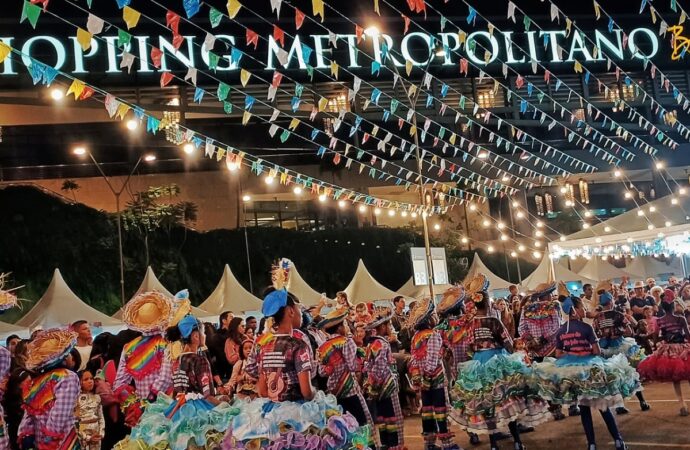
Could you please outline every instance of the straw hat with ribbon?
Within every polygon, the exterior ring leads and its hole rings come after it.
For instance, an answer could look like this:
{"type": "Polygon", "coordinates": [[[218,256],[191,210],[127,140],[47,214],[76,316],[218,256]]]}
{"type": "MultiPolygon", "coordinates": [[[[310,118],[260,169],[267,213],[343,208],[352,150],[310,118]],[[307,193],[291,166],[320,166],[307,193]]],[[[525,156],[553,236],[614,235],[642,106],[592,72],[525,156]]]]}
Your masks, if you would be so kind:
{"type": "Polygon", "coordinates": [[[488,278],[482,273],[477,273],[470,279],[465,281],[464,286],[465,290],[469,293],[474,293],[488,290],[490,285],[488,278]]]}
{"type": "Polygon", "coordinates": [[[66,357],[77,344],[77,334],[70,330],[54,328],[40,332],[27,346],[27,355],[26,366],[28,370],[37,371],[50,368],[56,365],[66,357]]]}
{"type": "Polygon", "coordinates": [[[125,306],[123,312],[123,320],[129,329],[140,332],[145,335],[151,335],[162,333],[169,325],[173,317],[174,311],[174,305],[172,299],[165,295],[157,291],[150,291],[138,295],[128,302],[125,306]]]}
{"type": "Polygon", "coordinates": [[[391,320],[393,316],[393,309],[391,305],[387,307],[379,307],[375,310],[372,321],[366,326],[366,330],[372,330],[385,323],[391,320]]]}
{"type": "Polygon", "coordinates": [[[329,329],[338,325],[343,322],[346,318],[349,312],[347,308],[332,309],[317,325],[318,328],[323,330],[325,329],[329,329]]]}
{"type": "Polygon", "coordinates": [[[550,294],[556,290],[557,288],[556,282],[542,282],[536,286],[533,290],[528,293],[533,299],[537,299],[550,294]]]}
{"type": "Polygon", "coordinates": [[[437,310],[439,314],[444,316],[458,313],[461,309],[464,301],[467,295],[464,286],[454,286],[448,289],[443,293],[440,301],[437,306],[437,310]]]}
{"type": "Polygon", "coordinates": [[[407,322],[409,327],[413,329],[417,329],[425,323],[430,319],[434,311],[434,303],[431,299],[427,297],[417,301],[414,307],[410,312],[409,317],[407,322]]]}

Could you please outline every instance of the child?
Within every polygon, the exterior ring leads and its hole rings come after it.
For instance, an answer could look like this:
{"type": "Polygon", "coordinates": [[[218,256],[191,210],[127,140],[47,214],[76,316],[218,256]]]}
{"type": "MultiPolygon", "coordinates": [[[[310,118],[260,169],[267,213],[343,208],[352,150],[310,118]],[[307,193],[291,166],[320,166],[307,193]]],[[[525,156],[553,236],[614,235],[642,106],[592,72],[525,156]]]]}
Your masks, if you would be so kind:
{"type": "Polygon", "coordinates": [[[82,450],[100,450],[101,446],[101,442],[105,434],[105,422],[101,402],[101,397],[94,392],[95,388],[94,377],[90,371],[86,370],[80,373],[81,388],[81,392],[78,398],[77,405],[75,413],[78,425],[78,436],[82,450]]]}
{"type": "Polygon", "coordinates": [[[363,324],[365,325],[371,322],[372,318],[371,314],[369,313],[369,309],[366,303],[362,302],[356,305],[355,309],[356,313],[355,320],[356,324],[363,324]]]}
{"type": "Polygon", "coordinates": [[[371,337],[367,348],[364,369],[366,375],[365,390],[374,407],[375,415],[375,422],[378,427],[382,446],[390,450],[402,450],[404,446],[404,435],[403,428],[404,420],[399,399],[399,389],[397,372],[390,345],[386,338],[390,333],[391,329],[390,322],[392,318],[392,308],[385,310],[380,310],[376,316],[367,327],[368,330],[375,330],[376,335],[371,337]]]}
{"type": "Polygon", "coordinates": [[[248,401],[256,398],[256,378],[252,377],[245,369],[247,362],[247,358],[254,346],[253,341],[249,340],[245,340],[240,348],[239,355],[239,361],[233,366],[232,375],[226,387],[229,395],[235,394],[237,398],[243,399],[248,401]]]}
{"type": "Polygon", "coordinates": [[[421,391],[422,413],[422,433],[424,437],[426,450],[437,450],[436,439],[440,439],[443,449],[460,449],[457,445],[452,442],[453,434],[448,431],[447,415],[448,407],[447,402],[446,381],[442,358],[443,344],[443,339],[440,331],[434,329],[436,322],[434,311],[434,303],[428,298],[417,302],[415,309],[411,311],[408,321],[408,326],[416,331],[412,340],[411,349],[410,374],[414,388],[421,391]]]}

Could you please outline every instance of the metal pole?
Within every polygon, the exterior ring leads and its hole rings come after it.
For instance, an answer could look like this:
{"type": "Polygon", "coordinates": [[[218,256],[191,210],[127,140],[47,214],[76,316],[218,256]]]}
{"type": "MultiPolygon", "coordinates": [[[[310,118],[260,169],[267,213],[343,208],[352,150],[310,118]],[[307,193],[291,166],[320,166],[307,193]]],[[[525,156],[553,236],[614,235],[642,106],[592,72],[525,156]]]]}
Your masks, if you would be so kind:
{"type": "MultiPolygon", "coordinates": [[[[244,230],[245,246],[247,262],[249,284],[250,286],[250,292],[254,293],[253,288],[253,284],[251,266],[249,245],[247,228],[246,217],[246,202],[242,199],[243,228],[244,230]]],[[[238,179],[239,193],[240,199],[243,195],[242,190],[241,175],[238,175],[238,179]]]]}
{"type": "Polygon", "coordinates": [[[115,195],[116,201],[116,207],[117,211],[116,216],[117,221],[118,237],[119,256],[120,266],[120,279],[121,297],[122,305],[125,306],[125,294],[124,271],[123,244],[122,237],[121,216],[120,201],[121,192],[115,195]]]}
{"type": "MultiPolygon", "coordinates": [[[[513,236],[514,241],[516,237],[516,235],[514,224],[512,205],[512,201],[508,203],[509,207],[510,224],[513,236]]],[[[516,262],[518,279],[518,284],[522,284],[522,280],[519,253],[516,258],[516,262]]]]}

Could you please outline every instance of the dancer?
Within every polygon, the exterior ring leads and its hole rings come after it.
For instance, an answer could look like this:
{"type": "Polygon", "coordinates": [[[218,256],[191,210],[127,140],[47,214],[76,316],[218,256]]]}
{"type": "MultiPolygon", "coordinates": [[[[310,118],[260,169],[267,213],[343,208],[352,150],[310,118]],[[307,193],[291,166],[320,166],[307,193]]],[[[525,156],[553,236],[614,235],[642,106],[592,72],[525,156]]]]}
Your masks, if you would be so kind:
{"type": "Polygon", "coordinates": [[[658,328],[657,335],[660,340],[654,353],[639,364],[638,371],[644,380],[663,382],[672,382],[678,400],[680,404],[680,415],[684,417],[690,415],[682,393],[681,382],[690,381],[690,332],[687,321],[682,315],[674,313],[674,301],[663,300],[661,306],[665,315],[658,319],[657,324],[658,328]]]}
{"type": "Polygon", "coordinates": [[[581,299],[576,297],[567,297],[563,303],[563,310],[568,316],[568,321],[558,329],[556,337],[556,359],[547,358],[541,363],[534,364],[534,380],[541,396],[556,404],[569,405],[578,404],[580,408],[580,415],[587,441],[588,450],[596,450],[596,444],[591,409],[598,408],[615,443],[616,450],[623,450],[627,448],[618,429],[615,418],[609,408],[623,405],[624,399],[631,396],[640,389],[639,377],[637,373],[628,363],[626,358],[620,354],[605,360],[598,356],[600,351],[596,336],[591,325],[583,322],[586,312],[581,299]]]}
{"type": "MultiPolygon", "coordinates": [[[[526,375],[529,371],[520,354],[509,354],[512,349],[512,339],[499,319],[487,316],[489,308],[489,296],[485,289],[471,294],[477,311],[470,328],[473,356],[472,360],[460,364],[458,377],[453,388],[454,398],[451,416],[464,430],[480,434],[489,434],[492,450],[498,449],[497,434],[508,430],[513,438],[515,450],[524,450],[520,437],[518,422],[526,426],[533,426],[550,419],[548,405],[540,399],[533,397],[528,388],[528,380],[526,375]]],[[[484,280],[482,288],[489,284],[484,280]]]]}
{"type": "Polygon", "coordinates": [[[375,422],[378,428],[382,446],[389,450],[402,450],[404,446],[404,419],[399,399],[399,381],[395,363],[387,337],[391,333],[392,308],[383,308],[378,310],[366,329],[371,331],[375,331],[376,335],[372,336],[367,347],[364,365],[364,371],[366,378],[364,383],[368,398],[372,402],[375,413],[375,422]]]}
{"type": "MultiPolygon", "coordinates": [[[[633,335],[633,331],[628,320],[625,315],[620,312],[613,309],[614,304],[612,295],[608,292],[599,293],[599,304],[603,310],[596,317],[594,321],[594,328],[599,339],[599,345],[602,357],[609,358],[618,354],[624,354],[631,366],[636,367],[645,356],[644,351],[631,336],[633,335]]],[[[642,391],[638,391],[636,394],[642,411],[648,411],[651,407],[645,400],[642,391]]],[[[620,406],[616,408],[616,414],[626,414],[630,411],[624,406],[620,406]]]]}
{"type": "Polygon", "coordinates": [[[132,430],[131,435],[115,447],[119,450],[134,450],[144,448],[159,448],[164,444],[172,450],[183,450],[190,448],[204,447],[220,441],[232,418],[238,411],[226,403],[224,398],[216,399],[210,362],[205,355],[205,338],[203,328],[195,317],[188,315],[179,320],[178,324],[169,328],[166,332],[166,337],[169,342],[181,342],[181,351],[172,362],[173,398],[161,393],[154,402],[148,405],[139,422],[132,430]]]}
{"type": "Polygon", "coordinates": [[[72,331],[61,329],[50,329],[38,333],[28,345],[27,369],[33,372],[31,384],[24,389],[24,416],[19,426],[18,437],[21,449],[53,450],[58,449],[62,450],[79,449],[79,442],[75,422],[74,412],[80,391],[79,375],[64,367],[64,361],[76,345],[78,337],[72,331]]]}
{"type": "Polygon", "coordinates": [[[126,424],[131,427],[136,425],[146,405],[154,402],[160,392],[165,392],[171,385],[171,360],[165,356],[167,343],[162,335],[172,318],[174,306],[171,299],[158,291],[139,294],[125,305],[123,313],[123,320],[129,329],[143,334],[125,345],[119,363],[113,390],[121,402],[126,424]],[[133,380],[135,387],[132,391],[130,384],[133,380]]]}
{"type": "Polygon", "coordinates": [[[409,371],[414,389],[421,391],[422,412],[422,433],[424,437],[426,450],[437,450],[436,441],[440,440],[443,450],[459,450],[459,446],[452,441],[453,435],[449,430],[447,421],[448,407],[448,397],[446,389],[446,379],[442,360],[443,339],[440,331],[433,329],[437,321],[434,312],[434,303],[428,298],[419,301],[409,315],[408,326],[416,331],[412,339],[409,371]]]}

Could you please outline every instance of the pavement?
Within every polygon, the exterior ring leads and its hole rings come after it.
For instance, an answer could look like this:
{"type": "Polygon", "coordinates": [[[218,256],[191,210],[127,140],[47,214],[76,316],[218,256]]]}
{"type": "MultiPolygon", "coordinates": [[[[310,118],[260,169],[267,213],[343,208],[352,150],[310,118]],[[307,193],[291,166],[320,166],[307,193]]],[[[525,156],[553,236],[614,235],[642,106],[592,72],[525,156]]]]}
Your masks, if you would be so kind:
{"type": "MultiPolygon", "coordinates": [[[[690,450],[690,417],[679,417],[679,405],[675,396],[672,384],[666,383],[644,385],[644,395],[652,409],[643,413],[635,396],[625,404],[631,413],[624,415],[617,415],[616,419],[620,430],[630,450],[650,450],[654,449],[667,450],[690,450]]],[[[536,431],[523,435],[522,440],[528,450],[566,450],[577,449],[586,450],[586,441],[579,417],[569,417],[559,422],[553,421],[537,427],[536,431]]],[[[423,440],[421,436],[421,416],[413,416],[405,419],[405,444],[408,450],[423,450],[423,440]]],[[[607,449],[614,449],[613,441],[607,431],[601,417],[597,414],[593,414],[598,450],[607,449]]],[[[475,447],[471,446],[466,433],[452,423],[451,427],[456,436],[456,442],[466,450],[474,449],[484,450],[489,448],[488,436],[481,436],[481,444],[475,447]]],[[[690,383],[683,383],[683,392],[687,403],[690,408],[690,383]]],[[[511,440],[501,440],[499,449],[512,450],[513,446],[511,440]]]]}

